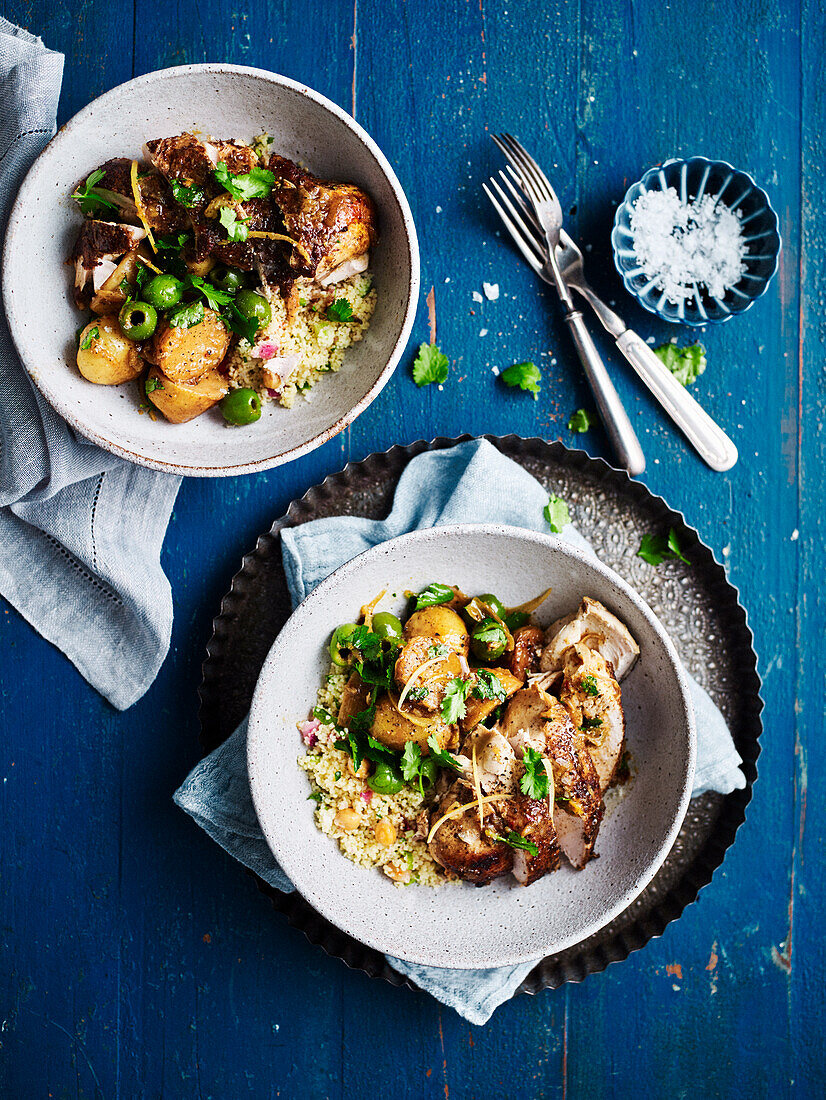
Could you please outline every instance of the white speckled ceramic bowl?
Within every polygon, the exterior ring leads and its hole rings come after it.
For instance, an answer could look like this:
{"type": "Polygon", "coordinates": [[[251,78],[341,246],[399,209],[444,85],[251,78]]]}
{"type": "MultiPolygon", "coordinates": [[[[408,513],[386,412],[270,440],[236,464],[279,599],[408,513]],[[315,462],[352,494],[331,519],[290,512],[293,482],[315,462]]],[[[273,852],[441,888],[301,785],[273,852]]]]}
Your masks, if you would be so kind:
{"type": "Polygon", "coordinates": [[[4,306],[16,347],[27,370],[48,401],[76,430],[108,450],[142,465],[185,475],[215,476],[255,472],[292,460],[334,437],[361,413],[387,383],[405,347],[415,315],[419,283],[419,256],[415,229],[407,200],[388,161],[365,131],[334,103],[299,83],[267,71],[231,65],[209,64],[171,68],[134,79],[99,97],[63,127],[34,164],[22,186],[10,218],[3,260],[4,306]],[[256,424],[240,429],[227,427],[217,408],[182,426],[138,414],[139,392],[134,382],[115,387],[93,385],[81,377],[74,364],[74,336],[83,318],[70,299],[70,268],[65,264],[81,219],[69,194],[77,182],[110,156],[138,156],[144,141],[193,129],[221,137],[251,138],[264,130],[274,137],[274,149],[321,175],[359,184],[375,199],[381,239],[371,258],[379,300],[366,338],[347,352],[342,372],[319,381],[309,402],[298,399],[292,411],[270,405],[256,424]]]}
{"type": "Polygon", "coordinates": [[[688,807],[694,771],[695,749],[694,716],[681,666],[666,632],[643,600],[614,572],[553,536],[500,525],[456,525],[414,532],[373,548],[337,569],[297,608],[269,652],[254,695],[249,726],[248,755],[252,794],[264,835],[279,862],[303,896],[329,921],[373,948],[410,961],[448,968],[481,968],[514,963],[561,951],[591,935],[627,907],[649,883],[672,847],[688,807]],[[339,852],[336,842],[315,828],[308,778],[295,761],[304,750],[295,724],[307,717],[328,666],[327,643],[334,627],[352,618],[381,588],[399,594],[398,611],[404,606],[403,590],[422,588],[434,580],[456,584],[469,593],[494,590],[505,603],[514,607],[553,585],[553,593],[537,615],[543,626],[575,608],[585,594],[600,600],[626,623],[641,647],[641,657],[622,685],[629,745],[636,776],[602,825],[597,844],[598,857],[579,873],[567,867],[524,889],[511,878],[480,888],[458,883],[437,888],[397,887],[378,870],[358,868],[339,852]]]}

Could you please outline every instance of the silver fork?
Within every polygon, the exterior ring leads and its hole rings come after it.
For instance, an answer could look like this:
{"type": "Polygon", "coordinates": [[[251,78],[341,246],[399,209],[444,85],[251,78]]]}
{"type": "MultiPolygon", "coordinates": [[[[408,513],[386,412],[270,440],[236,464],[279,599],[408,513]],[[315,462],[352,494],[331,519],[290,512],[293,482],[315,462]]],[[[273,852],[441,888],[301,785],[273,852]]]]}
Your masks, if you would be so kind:
{"type": "MultiPolygon", "coordinates": [[[[627,328],[622,319],[597,296],[585,278],[582,252],[562,228],[556,254],[561,273],[567,285],[576,289],[590,304],[603,326],[614,338],[618,348],[644,383],[710,467],[721,472],[732,468],[739,458],[735,444],[670,372],[637,333],[627,328]]],[[[485,192],[526,260],[535,272],[544,278],[545,250],[544,234],[533,212],[520,191],[521,183],[519,176],[511,170],[511,174],[499,173],[502,184],[491,176],[490,187],[483,185],[485,192]]]]}
{"type": "MultiPolygon", "coordinates": [[[[611,443],[623,468],[633,475],[641,474],[645,468],[644,454],[623,405],[587,328],[581,311],[576,308],[556,259],[556,247],[559,243],[562,217],[560,204],[546,176],[517,140],[508,134],[493,135],[493,139],[518,175],[521,185],[532,205],[546,243],[540,274],[543,279],[555,286],[578,354],[611,443]]],[[[492,202],[491,193],[485,188],[492,202]]]]}

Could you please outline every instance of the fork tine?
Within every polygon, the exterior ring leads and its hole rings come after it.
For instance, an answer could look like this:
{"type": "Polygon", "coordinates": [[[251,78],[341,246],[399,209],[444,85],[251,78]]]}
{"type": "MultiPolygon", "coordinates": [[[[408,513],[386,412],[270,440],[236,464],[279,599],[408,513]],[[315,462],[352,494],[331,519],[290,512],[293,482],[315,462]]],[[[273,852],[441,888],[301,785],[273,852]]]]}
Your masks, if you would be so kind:
{"type": "Polygon", "coordinates": [[[541,274],[543,265],[535,256],[514,223],[508,216],[487,185],[483,183],[482,187],[484,191],[518,248],[526,262],[537,274],[541,274]]]}
{"type": "Polygon", "coordinates": [[[491,187],[496,194],[498,202],[483,183],[486,193],[502,218],[524,255],[528,248],[541,268],[546,259],[544,246],[531,232],[529,227],[525,225],[521,216],[495,179],[491,177],[489,181],[491,187]]]}
{"type": "Polygon", "coordinates": [[[520,184],[518,175],[508,166],[510,176],[503,171],[499,171],[499,176],[513,197],[523,218],[535,232],[537,240],[544,241],[544,236],[533,209],[525,199],[525,192],[514,184],[513,180],[520,184]]]}
{"type": "Polygon", "coordinates": [[[555,197],[550,188],[549,182],[540,168],[519,142],[510,133],[494,136],[494,141],[520,175],[523,185],[532,201],[554,201],[555,197]]]}

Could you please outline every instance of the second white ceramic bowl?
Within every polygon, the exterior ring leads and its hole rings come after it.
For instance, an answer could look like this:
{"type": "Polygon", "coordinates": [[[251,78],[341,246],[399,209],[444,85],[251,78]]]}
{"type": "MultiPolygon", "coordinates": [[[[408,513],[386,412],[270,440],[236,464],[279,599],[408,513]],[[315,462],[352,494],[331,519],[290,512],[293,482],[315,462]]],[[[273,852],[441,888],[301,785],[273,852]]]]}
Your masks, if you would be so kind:
{"type": "Polygon", "coordinates": [[[457,525],[417,531],[374,547],[337,569],[297,608],[276,640],[263,667],[252,704],[248,738],[248,760],[252,795],[263,833],[278,862],[307,901],[336,926],[371,947],[408,961],[448,968],[484,968],[533,959],[565,949],[597,931],[627,907],[649,883],[671,849],[688,807],[694,772],[695,746],[694,716],[682,667],[662,626],[642,599],[616,573],[556,537],[500,525],[457,525]],[[629,748],[636,776],[603,824],[596,844],[599,857],[578,873],[567,867],[526,888],[504,879],[480,889],[467,884],[399,888],[377,870],[359,868],[341,854],[335,842],[315,827],[308,777],[295,763],[303,748],[295,723],[307,718],[329,664],[327,644],[334,627],[351,620],[382,588],[398,595],[398,611],[405,606],[404,589],[420,590],[433,580],[455,585],[470,593],[493,591],[509,606],[519,605],[552,585],[553,592],[536,616],[543,625],[576,608],[585,594],[599,600],[624,621],[640,645],[641,657],[622,685],[629,748]]]}
{"type": "Polygon", "coordinates": [[[142,465],[185,475],[215,476],[255,472],[287,462],[319,446],[351,423],[373,400],[388,381],[406,345],[415,315],[419,284],[419,258],[416,234],[408,202],[388,161],[367,133],[343,110],[318,93],[294,81],[263,70],[221,64],[174,67],[132,80],[99,97],[64,126],[36,161],[23,184],[10,217],[3,259],[3,304],[17,350],[29,374],[52,406],[80,433],[106,449],[142,465]],[[75,332],[85,319],[71,302],[69,256],[81,220],[70,194],[77,182],[110,157],[139,155],[145,141],[190,130],[247,140],[264,131],[272,136],[275,150],[322,176],[359,184],[374,198],[381,237],[371,259],[379,301],[367,337],[347,352],[343,371],[319,381],[309,402],[299,398],[291,411],[270,404],[258,422],[243,428],[227,428],[217,408],[182,426],[140,414],[137,384],[112,387],[94,385],[81,377],[74,364],[75,332]]]}

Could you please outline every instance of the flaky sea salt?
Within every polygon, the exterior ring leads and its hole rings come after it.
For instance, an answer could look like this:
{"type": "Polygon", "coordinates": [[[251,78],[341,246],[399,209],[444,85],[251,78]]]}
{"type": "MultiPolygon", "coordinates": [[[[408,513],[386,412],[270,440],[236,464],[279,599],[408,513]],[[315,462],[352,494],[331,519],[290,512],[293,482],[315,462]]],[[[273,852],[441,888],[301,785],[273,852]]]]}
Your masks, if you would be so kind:
{"type": "Polygon", "coordinates": [[[746,251],[739,215],[717,200],[717,196],[706,195],[699,201],[683,202],[674,187],[663,191],[648,191],[639,196],[632,208],[630,222],[634,251],[642,271],[673,304],[694,297],[696,287],[703,287],[711,297],[720,298],[740,280],[746,269],[743,260],[746,251]]]}

